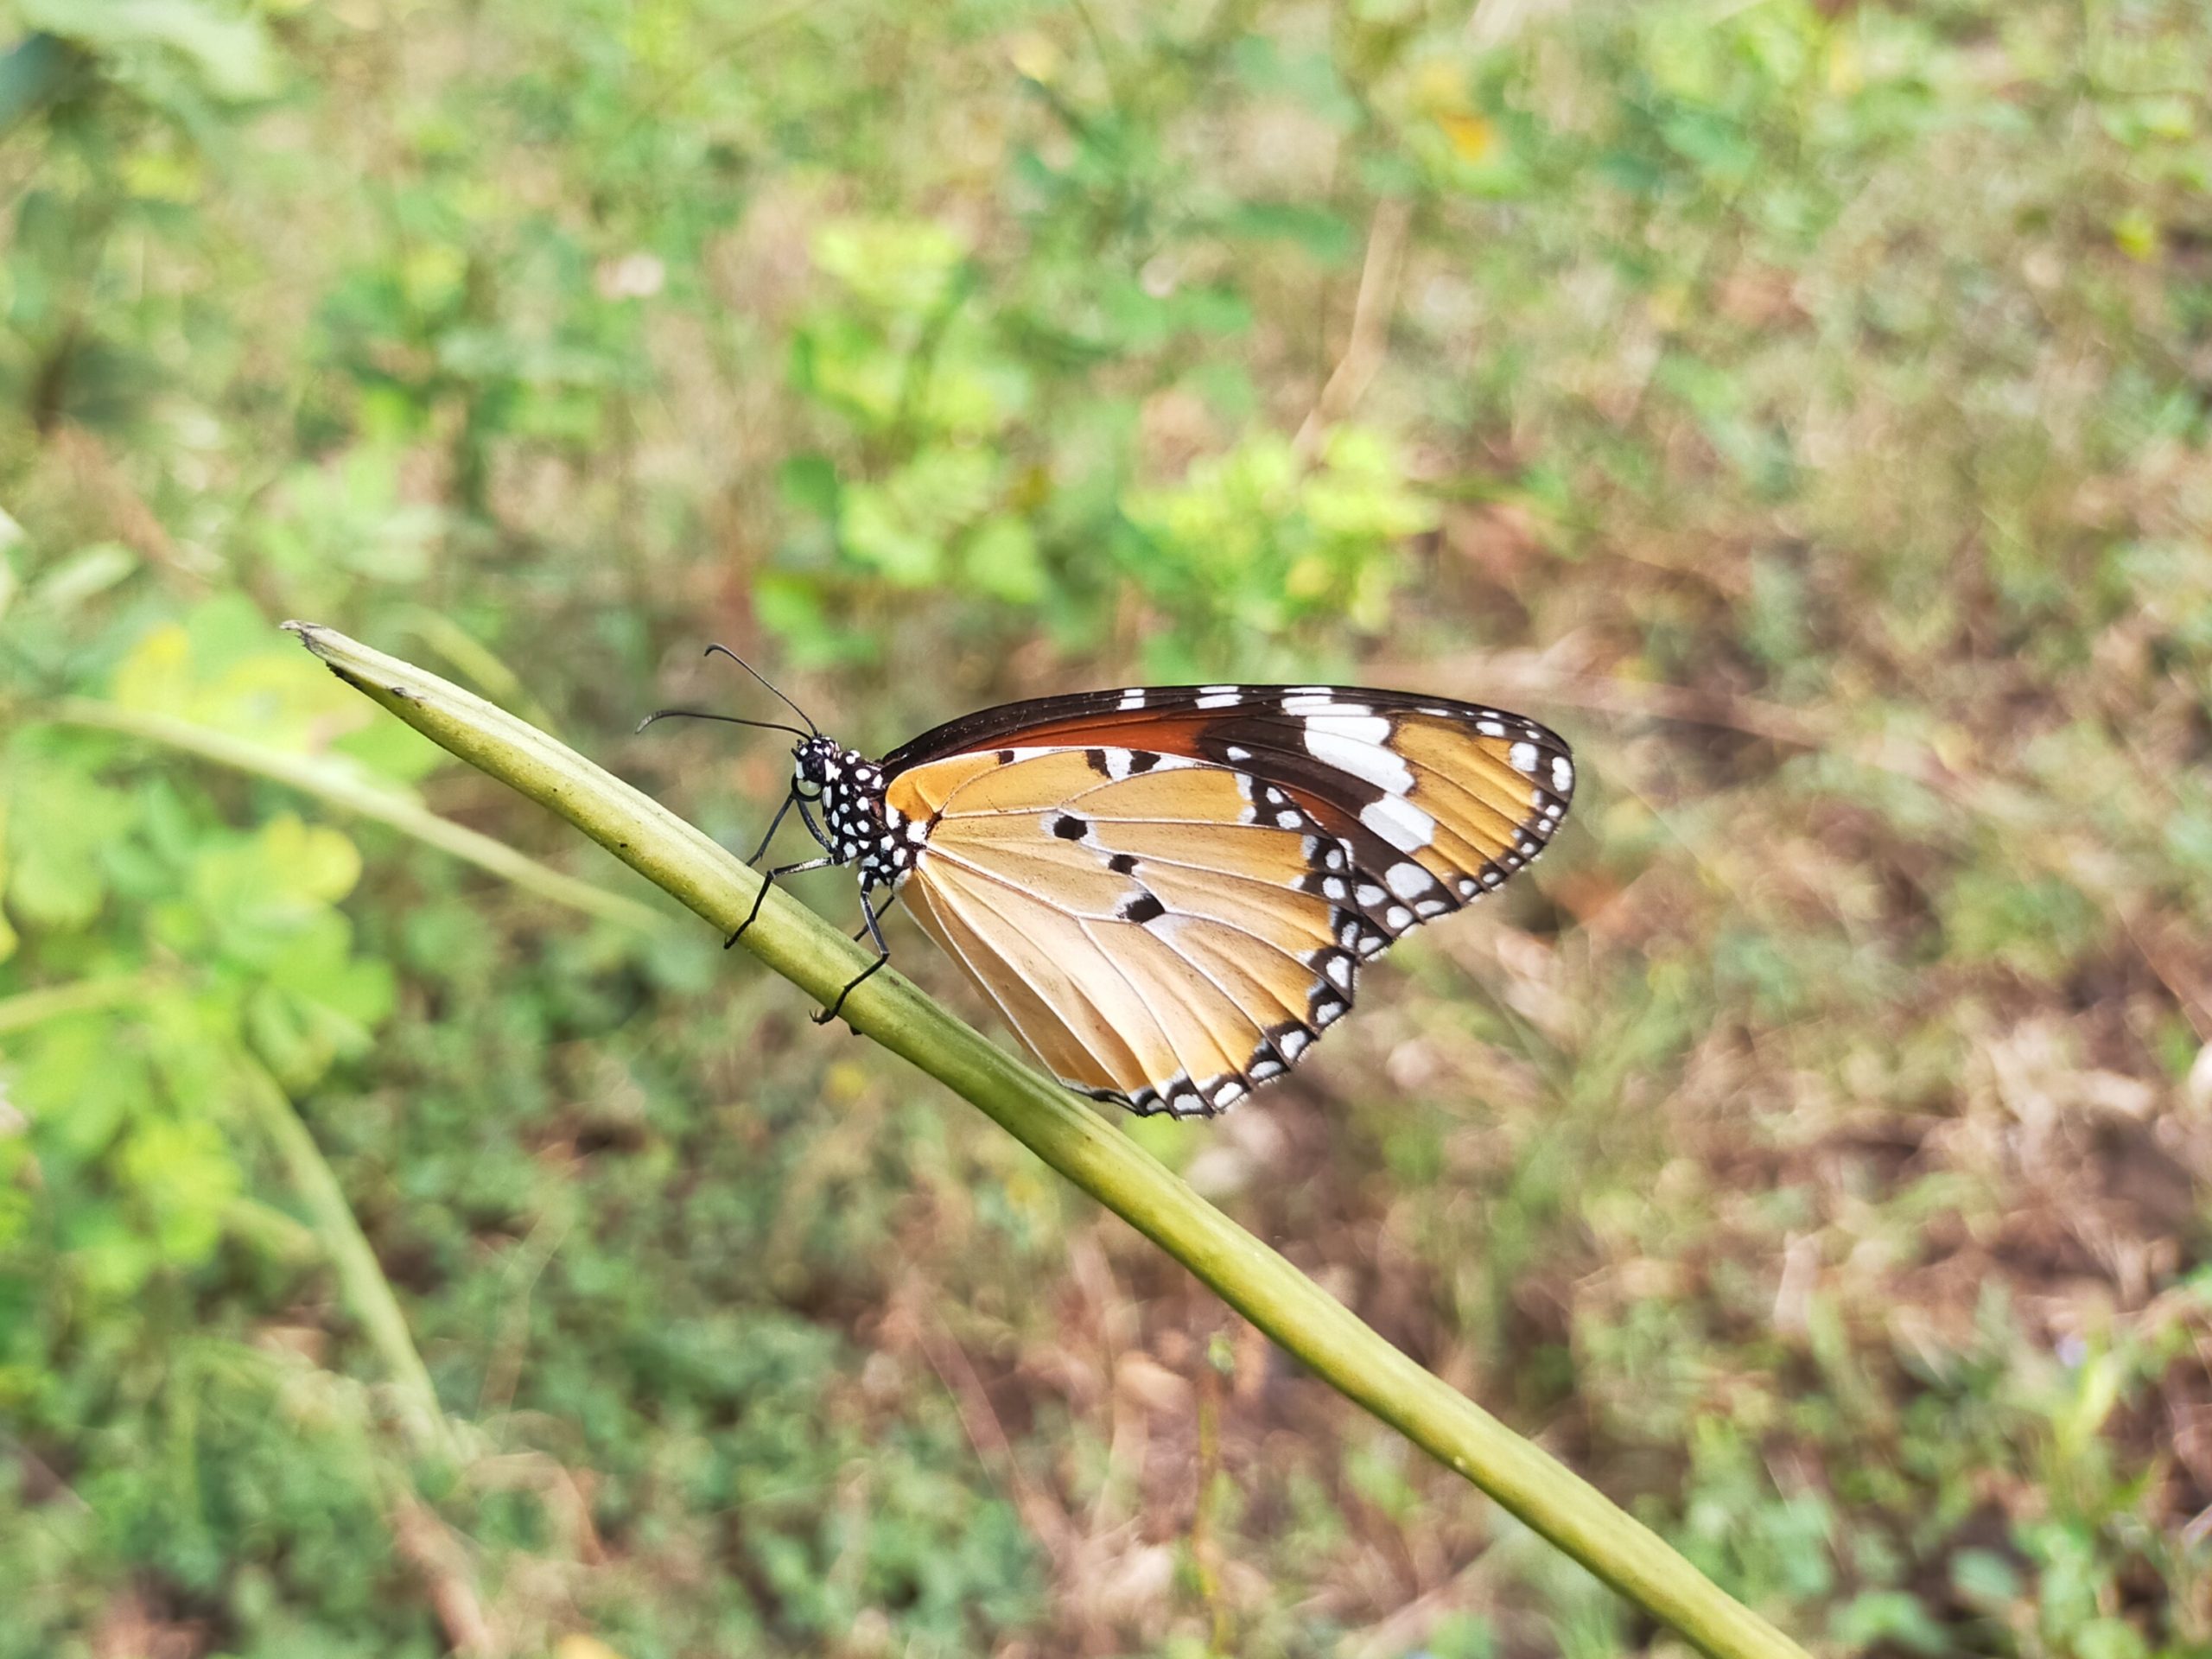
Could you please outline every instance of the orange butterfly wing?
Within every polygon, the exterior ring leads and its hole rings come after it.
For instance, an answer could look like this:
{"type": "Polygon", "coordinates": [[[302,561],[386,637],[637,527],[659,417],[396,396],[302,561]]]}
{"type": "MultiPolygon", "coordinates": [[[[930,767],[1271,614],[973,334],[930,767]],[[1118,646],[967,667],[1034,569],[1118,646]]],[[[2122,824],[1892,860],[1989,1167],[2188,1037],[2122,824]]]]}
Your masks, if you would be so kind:
{"type": "Polygon", "coordinates": [[[1421,922],[1463,906],[1535,857],[1566,813],[1574,778],[1567,745],[1540,725],[1498,710],[1386,692],[1338,689],[1198,687],[1097,693],[988,710],[918,739],[886,760],[887,803],[926,833],[899,890],[920,924],[975,979],[1042,1061],[1072,1087],[1147,1111],[1210,1116],[1288,1068],[1352,1002],[1358,964],[1421,922]]]}

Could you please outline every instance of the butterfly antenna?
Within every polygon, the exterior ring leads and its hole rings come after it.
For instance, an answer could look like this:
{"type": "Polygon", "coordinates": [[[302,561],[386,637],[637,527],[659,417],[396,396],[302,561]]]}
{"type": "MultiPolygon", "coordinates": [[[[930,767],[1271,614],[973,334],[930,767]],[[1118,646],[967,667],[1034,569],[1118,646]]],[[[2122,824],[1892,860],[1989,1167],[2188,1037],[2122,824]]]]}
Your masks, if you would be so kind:
{"type": "Polygon", "coordinates": [[[758,721],[715,713],[676,708],[656,710],[640,721],[635,731],[639,732],[660,719],[670,717],[696,718],[786,732],[803,739],[810,735],[808,732],[785,723],[758,721]]]}
{"type": "Polygon", "coordinates": [[[719,653],[728,658],[772,694],[781,700],[804,720],[814,736],[821,735],[820,728],[804,709],[742,658],[725,646],[717,643],[709,645],[703,654],[709,656],[719,653]]]}

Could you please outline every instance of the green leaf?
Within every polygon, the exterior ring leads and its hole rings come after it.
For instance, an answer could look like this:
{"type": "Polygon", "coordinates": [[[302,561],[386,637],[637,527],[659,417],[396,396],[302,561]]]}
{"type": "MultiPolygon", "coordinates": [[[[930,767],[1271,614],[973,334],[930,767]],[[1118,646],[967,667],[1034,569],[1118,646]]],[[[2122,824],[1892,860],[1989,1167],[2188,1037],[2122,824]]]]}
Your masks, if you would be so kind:
{"type": "Polygon", "coordinates": [[[16,917],[35,927],[66,931],[86,926],[99,913],[107,889],[100,860],[103,844],[123,833],[134,818],[128,798],[61,760],[22,756],[6,775],[8,853],[12,867],[6,896],[16,917]]]}
{"type": "Polygon", "coordinates": [[[1916,1598],[1904,1592],[1883,1590],[1861,1592],[1839,1610],[1829,1624],[1832,1639],[1853,1652],[1885,1642],[1917,1654],[1937,1655],[1952,1650],[1942,1626],[1934,1619],[1916,1598]]]}
{"type": "Polygon", "coordinates": [[[902,316],[919,316],[935,310],[950,294],[955,276],[968,253],[964,242],[948,227],[930,220],[887,219],[835,220],[817,229],[809,249],[817,268],[840,282],[865,303],[902,316]]]}
{"type": "Polygon", "coordinates": [[[245,1032],[257,1052],[289,1090],[296,1092],[314,1085],[334,1063],[367,1052],[375,1028],[389,1017],[396,1001],[396,981],[388,963],[351,955],[352,928],[344,915],[327,912],[299,929],[258,968],[263,980],[245,999],[245,1032]]]}
{"type": "Polygon", "coordinates": [[[962,550],[962,570],[968,582],[981,592],[1009,603],[1029,604],[1042,599],[1049,580],[1039,552],[1033,533],[1026,520],[995,517],[985,522],[967,540],[962,550]]]}
{"type": "Polygon", "coordinates": [[[66,1219],[60,1238],[74,1277],[92,1301],[118,1302],[136,1294],[161,1264],[159,1249],[140,1227],[133,1224],[118,1204],[94,1199],[74,1208],[66,1219]]]}
{"type": "Polygon", "coordinates": [[[943,563],[943,547],[934,537],[915,526],[902,510],[902,505],[887,487],[857,483],[848,491],[841,525],[844,550],[854,560],[897,584],[912,588],[926,587],[938,580],[943,563]]]}
{"type": "Polygon", "coordinates": [[[778,470],[779,492],[790,505],[824,518],[835,517],[840,497],[840,483],[836,466],[825,456],[815,453],[789,457],[778,470]]]}
{"type": "Polygon", "coordinates": [[[785,655],[796,666],[814,667],[868,660],[876,648],[872,636],[864,629],[850,626],[832,618],[816,584],[796,573],[767,572],[756,578],[753,589],[753,608],[762,625],[783,641],[785,655]]]}
{"type": "Polygon", "coordinates": [[[342,832],[327,826],[310,826],[288,813],[273,819],[257,834],[212,845],[200,854],[188,877],[189,891],[200,918],[223,953],[238,965],[270,972],[297,934],[327,922],[329,904],[350,891],[360,874],[359,853],[342,832]]]}
{"type": "Polygon", "coordinates": [[[275,566],[296,582],[329,583],[334,575],[351,575],[385,584],[412,585],[427,575],[435,546],[444,530],[445,514],[437,508],[406,499],[400,489],[400,454],[395,446],[367,441],[330,461],[297,465],[284,475],[270,512],[257,522],[261,549],[275,566]]]}
{"type": "Polygon", "coordinates": [[[146,1110],[151,1096],[151,1078],[140,1048],[125,1039],[123,1025],[112,1015],[86,1014],[47,1021],[31,1032],[10,1040],[10,1088],[13,1098],[32,1122],[35,1145],[52,1173],[83,1165],[100,1154],[122,1128],[146,1110]]]}
{"type": "Polygon", "coordinates": [[[117,1161],[117,1173],[145,1215],[154,1246],[164,1262],[183,1266],[194,1265],[211,1255],[221,1235],[223,1215],[242,1186],[240,1173],[216,1125],[204,1119],[178,1120],[156,1119],[139,1125],[123,1146],[117,1161]]]}
{"type": "Polygon", "coordinates": [[[1224,236],[1258,240],[1290,241],[1325,266],[1338,267],[1348,264],[1358,247],[1357,233],[1342,215],[1325,208],[1294,201],[1238,203],[1220,222],[1224,236]]]}
{"type": "Polygon", "coordinates": [[[45,30],[97,52],[150,48],[168,48],[194,63],[210,92],[221,98],[240,99],[265,97],[276,89],[277,60],[258,17],[232,15],[196,0],[22,0],[17,10],[24,25],[45,30]]]}
{"type": "Polygon", "coordinates": [[[2000,1611],[2010,1606],[2020,1592],[2019,1576],[2012,1566],[2005,1557],[1986,1549],[1969,1548],[1960,1551],[1951,1563],[1952,1581],[1961,1599],[1974,1606],[2000,1611]]]}
{"type": "Polygon", "coordinates": [[[984,449],[947,446],[926,449],[881,484],[852,484],[845,491],[839,531],[849,556],[896,583],[916,588],[938,580],[944,566],[946,544],[988,508],[995,492],[999,460],[984,449]]]}

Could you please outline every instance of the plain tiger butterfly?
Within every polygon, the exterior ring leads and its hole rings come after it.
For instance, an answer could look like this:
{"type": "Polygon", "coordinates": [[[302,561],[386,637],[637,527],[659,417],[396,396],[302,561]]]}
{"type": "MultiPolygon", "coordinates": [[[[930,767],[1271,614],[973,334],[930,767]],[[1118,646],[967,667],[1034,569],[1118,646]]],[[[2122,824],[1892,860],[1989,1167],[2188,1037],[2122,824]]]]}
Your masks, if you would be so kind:
{"type": "MultiPolygon", "coordinates": [[[[1576,779],[1569,746],[1552,731],[1517,713],[1421,695],[1351,687],[1214,685],[1099,691],[1017,702],[973,713],[924,734],[879,760],[839,745],[773,687],[808,728],[701,715],[794,734],[793,784],[748,863],[756,865],[794,808],[823,854],[768,871],[765,884],[809,869],[855,864],[866,932],[879,956],[817,1020],[834,1019],[849,993],[889,958],[880,917],[899,898],[1049,1069],[1072,1090],[1147,1114],[1211,1116],[1287,1071],[1353,1005],[1360,968],[1408,931],[1495,889],[1540,855],[1567,812],[1576,779]]],[[[730,943],[758,917],[760,898],[730,943]]]]}

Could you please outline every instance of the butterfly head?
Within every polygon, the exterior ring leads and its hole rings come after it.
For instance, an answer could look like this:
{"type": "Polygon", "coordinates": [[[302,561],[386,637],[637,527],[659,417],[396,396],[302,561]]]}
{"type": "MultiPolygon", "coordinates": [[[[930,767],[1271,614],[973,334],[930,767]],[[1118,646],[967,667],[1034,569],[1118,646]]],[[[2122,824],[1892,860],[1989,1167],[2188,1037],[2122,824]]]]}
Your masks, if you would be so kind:
{"type": "Polygon", "coordinates": [[[824,800],[842,779],[846,760],[860,758],[841,748],[835,740],[821,734],[802,737],[794,747],[794,789],[801,798],[809,802],[824,800]]]}

